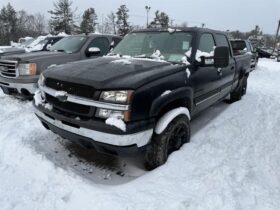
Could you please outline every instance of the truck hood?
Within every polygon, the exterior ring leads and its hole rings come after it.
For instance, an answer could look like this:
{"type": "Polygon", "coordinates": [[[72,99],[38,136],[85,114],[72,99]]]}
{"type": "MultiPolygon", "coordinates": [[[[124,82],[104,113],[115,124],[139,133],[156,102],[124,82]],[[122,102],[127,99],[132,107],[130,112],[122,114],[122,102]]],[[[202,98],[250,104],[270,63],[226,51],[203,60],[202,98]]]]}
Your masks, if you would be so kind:
{"type": "Polygon", "coordinates": [[[67,57],[71,54],[67,54],[62,52],[55,52],[45,51],[41,51],[39,52],[35,52],[20,54],[13,55],[9,56],[5,56],[1,57],[1,59],[6,60],[15,60],[21,62],[36,62],[43,59],[50,59],[56,57],[56,58],[59,57],[64,58],[62,57],[67,57]]]}
{"type": "Polygon", "coordinates": [[[185,65],[174,65],[170,63],[162,61],[157,61],[149,59],[124,58],[120,58],[109,56],[100,58],[76,62],[54,67],[49,69],[43,73],[45,77],[64,81],[69,82],[91,86],[97,89],[136,89],[144,84],[154,80],[157,78],[185,69],[185,65]]]}
{"type": "Polygon", "coordinates": [[[8,47],[6,48],[0,48],[0,55],[8,55],[20,53],[25,53],[25,50],[21,48],[12,47],[8,47]]]}

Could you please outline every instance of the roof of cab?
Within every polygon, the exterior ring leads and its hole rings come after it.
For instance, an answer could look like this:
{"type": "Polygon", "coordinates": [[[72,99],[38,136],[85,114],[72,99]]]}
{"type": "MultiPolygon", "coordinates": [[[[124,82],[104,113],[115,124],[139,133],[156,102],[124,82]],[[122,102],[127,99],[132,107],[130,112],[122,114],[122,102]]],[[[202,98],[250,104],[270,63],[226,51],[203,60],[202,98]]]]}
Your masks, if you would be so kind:
{"type": "Polygon", "coordinates": [[[189,31],[197,32],[201,32],[199,33],[206,32],[219,33],[226,34],[226,32],[215,30],[210,29],[206,28],[194,27],[170,27],[168,28],[149,28],[145,29],[137,30],[132,31],[132,33],[139,32],[163,32],[168,31],[173,29],[179,31],[191,32],[189,31]]]}
{"type": "Polygon", "coordinates": [[[70,35],[73,36],[77,36],[92,37],[101,37],[99,36],[105,37],[103,36],[109,37],[113,37],[120,38],[122,37],[117,35],[111,34],[106,34],[92,33],[87,33],[89,34],[84,34],[70,35]]]}

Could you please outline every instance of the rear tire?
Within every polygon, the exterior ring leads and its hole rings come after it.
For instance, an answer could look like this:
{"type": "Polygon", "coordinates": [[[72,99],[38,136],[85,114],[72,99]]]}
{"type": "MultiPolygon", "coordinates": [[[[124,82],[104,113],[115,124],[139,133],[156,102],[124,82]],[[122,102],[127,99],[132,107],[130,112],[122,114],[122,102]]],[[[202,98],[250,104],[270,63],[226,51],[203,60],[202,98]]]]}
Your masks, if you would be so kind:
{"type": "Polygon", "coordinates": [[[230,102],[233,103],[242,99],[242,96],[246,94],[247,90],[247,84],[248,76],[250,75],[246,75],[241,79],[240,79],[238,87],[230,94],[230,102]]]}
{"type": "Polygon", "coordinates": [[[146,169],[148,170],[152,170],[162,165],[167,161],[168,157],[171,153],[180,149],[183,144],[190,141],[190,122],[187,116],[183,115],[179,115],[172,121],[162,133],[158,135],[154,134],[152,138],[151,143],[148,147],[145,155],[146,169]]]}

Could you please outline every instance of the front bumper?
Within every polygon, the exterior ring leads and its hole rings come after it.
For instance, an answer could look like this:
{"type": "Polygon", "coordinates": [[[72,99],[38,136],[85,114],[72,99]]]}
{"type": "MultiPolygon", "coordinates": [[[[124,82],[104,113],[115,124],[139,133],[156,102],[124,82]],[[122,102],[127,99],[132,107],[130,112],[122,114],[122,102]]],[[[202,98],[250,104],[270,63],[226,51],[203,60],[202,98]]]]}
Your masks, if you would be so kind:
{"type": "Polygon", "coordinates": [[[148,144],[152,135],[153,131],[152,129],[147,130],[132,134],[128,134],[120,135],[107,133],[89,129],[81,127],[78,128],[73,126],[67,125],[67,123],[61,121],[56,119],[53,119],[49,116],[37,110],[36,109],[35,113],[39,118],[45,122],[63,130],[82,136],[93,140],[102,143],[104,143],[116,146],[128,146],[137,145],[137,147],[142,147],[148,144]]]}
{"type": "Polygon", "coordinates": [[[4,78],[0,76],[0,87],[4,90],[10,91],[13,93],[18,94],[29,95],[33,95],[36,91],[38,88],[37,83],[38,79],[37,77],[25,78],[22,79],[18,78],[4,78]]]}

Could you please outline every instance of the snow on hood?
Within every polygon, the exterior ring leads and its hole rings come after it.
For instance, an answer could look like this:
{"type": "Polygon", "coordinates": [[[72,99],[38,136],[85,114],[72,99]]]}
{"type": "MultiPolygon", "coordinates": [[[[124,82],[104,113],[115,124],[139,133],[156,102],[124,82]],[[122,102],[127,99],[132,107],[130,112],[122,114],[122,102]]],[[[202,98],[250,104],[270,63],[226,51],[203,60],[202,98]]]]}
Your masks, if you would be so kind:
{"type": "Polygon", "coordinates": [[[0,46],[0,49],[3,49],[12,48],[12,46],[0,46]]]}
{"type": "Polygon", "coordinates": [[[121,59],[119,60],[115,60],[111,62],[113,63],[117,63],[125,65],[130,65],[132,62],[128,59],[121,59]]]}
{"type": "Polygon", "coordinates": [[[59,32],[61,33],[57,34],[57,36],[61,36],[65,37],[70,36],[70,35],[64,32],[59,32]]]}

